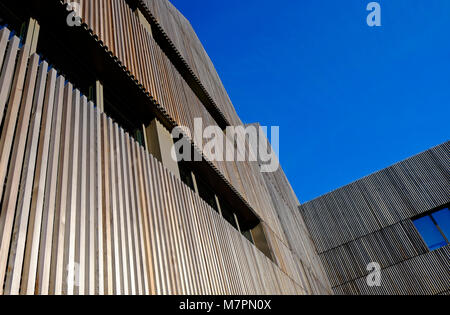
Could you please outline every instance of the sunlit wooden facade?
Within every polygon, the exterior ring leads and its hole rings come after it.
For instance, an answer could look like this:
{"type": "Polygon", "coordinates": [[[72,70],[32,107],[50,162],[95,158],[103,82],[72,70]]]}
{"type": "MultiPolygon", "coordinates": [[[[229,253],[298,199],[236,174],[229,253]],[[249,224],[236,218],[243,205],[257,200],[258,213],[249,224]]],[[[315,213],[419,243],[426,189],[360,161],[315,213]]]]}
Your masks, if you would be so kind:
{"type": "MultiPolygon", "coordinates": [[[[299,203],[281,170],[263,177],[256,162],[215,162],[204,155],[202,161],[189,167],[189,172],[199,183],[203,181],[214,191],[218,210],[199,195],[197,184],[191,187],[183,180],[181,170],[168,169],[164,160],[158,159],[149,150],[152,139],[144,130],[156,119],[166,132],[177,126],[193,127],[194,118],[201,117],[206,124],[224,127],[242,124],[210,60],[188,21],[167,0],[147,1],[105,0],[76,2],[80,4],[81,27],[66,24],[68,13],[65,1],[7,1],[1,3],[0,67],[0,294],[332,294],[331,287],[298,209],[299,203]],[[236,222],[225,219],[225,204],[230,206],[236,222]]],[[[195,150],[202,146],[191,139],[195,150]]]]}
{"type": "Polygon", "coordinates": [[[448,205],[450,193],[449,142],[301,206],[281,167],[274,173],[261,173],[259,162],[218,162],[201,149],[204,145],[195,137],[188,139],[194,151],[202,157],[198,162],[176,164],[168,158],[167,148],[171,143],[170,131],[179,125],[194,130],[194,118],[202,118],[204,125],[225,127],[243,125],[214,67],[188,20],[168,0],[1,0],[0,10],[0,294],[156,294],[212,294],[223,295],[276,294],[449,294],[449,246],[431,252],[413,224],[414,218],[448,205]],[[371,287],[366,284],[367,264],[378,261],[382,268],[382,287],[371,287]],[[68,2],[79,4],[80,26],[68,24],[68,2]]]}

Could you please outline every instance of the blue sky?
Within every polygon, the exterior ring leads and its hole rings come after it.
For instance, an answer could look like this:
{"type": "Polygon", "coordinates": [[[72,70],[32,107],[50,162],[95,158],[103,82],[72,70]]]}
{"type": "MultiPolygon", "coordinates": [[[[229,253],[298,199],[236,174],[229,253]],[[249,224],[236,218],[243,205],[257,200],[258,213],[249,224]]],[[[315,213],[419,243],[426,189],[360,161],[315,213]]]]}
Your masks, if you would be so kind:
{"type": "Polygon", "coordinates": [[[230,0],[226,1],[206,0],[170,0],[174,5],[189,19],[211,58],[243,122],[247,123],[258,122],[267,126],[280,126],[280,158],[282,166],[301,202],[310,200],[434,146],[449,140],[450,94],[450,0],[389,0],[379,1],[382,11],[382,28],[369,28],[366,23],[368,0],[230,0]]]}

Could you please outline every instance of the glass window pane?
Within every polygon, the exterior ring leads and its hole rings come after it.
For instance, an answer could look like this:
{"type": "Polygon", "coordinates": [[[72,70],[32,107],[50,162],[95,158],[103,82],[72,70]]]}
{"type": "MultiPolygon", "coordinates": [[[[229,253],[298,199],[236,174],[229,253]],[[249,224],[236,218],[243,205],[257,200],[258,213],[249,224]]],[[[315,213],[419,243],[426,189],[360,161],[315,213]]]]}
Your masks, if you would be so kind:
{"type": "Polygon", "coordinates": [[[251,243],[254,243],[252,236],[250,231],[245,231],[241,233],[245,236],[243,237],[247,238],[251,243]]]}
{"type": "Polygon", "coordinates": [[[432,214],[433,217],[444,234],[449,241],[450,237],[450,210],[447,208],[432,214]]]}
{"type": "Polygon", "coordinates": [[[432,251],[447,245],[447,244],[441,233],[440,233],[430,216],[425,217],[421,218],[414,221],[415,225],[428,247],[432,251]]]}

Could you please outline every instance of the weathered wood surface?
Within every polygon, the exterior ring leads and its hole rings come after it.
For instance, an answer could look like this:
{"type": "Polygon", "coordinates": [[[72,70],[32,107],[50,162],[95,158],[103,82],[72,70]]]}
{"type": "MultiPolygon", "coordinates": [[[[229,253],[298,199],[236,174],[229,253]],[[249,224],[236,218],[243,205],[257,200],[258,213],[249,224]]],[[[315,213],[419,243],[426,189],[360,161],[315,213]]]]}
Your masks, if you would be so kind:
{"type": "Polygon", "coordinates": [[[2,175],[0,185],[4,191],[0,201],[0,294],[295,294],[320,293],[320,288],[311,289],[294,256],[286,247],[279,243],[279,266],[269,259],[211,208],[197,195],[168,171],[118,126],[60,76],[36,55],[25,57],[25,48],[17,49],[18,38],[13,37],[2,50],[1,32],[0,37],[0,51],[3,61],[1,77],[10,79],[1,81],[0,95],[7,95],[2,111],[4,122],[0,135],[2,175]],[[16,58],[8,57],[14,53],[16,58]]]}
{"type": "MultiPolygon", "coordinates": [[[[94,1],[78,0],[83,21],[105,48],[117,57],[118,61],[134,80],[143,86],[144,91],[152,96],[176,125],[187,126],[193,133],[194,127],[194,118],[203,118],[203,126],[217,126],[216,122],[168,58],[145,28],[139,21],[139,19],[124,0],[102,0],[94,1]]],[[[267,223],[282,240],[286,240],[262,177],[257,167],[251,162],[229,162],[217,161],[211,158],[204,152],[206,158],[211,164],[226,180],[261,219],[267,223]]],[[[198,148],[205,147],[196,138],[192,139],[198,148]]]]}

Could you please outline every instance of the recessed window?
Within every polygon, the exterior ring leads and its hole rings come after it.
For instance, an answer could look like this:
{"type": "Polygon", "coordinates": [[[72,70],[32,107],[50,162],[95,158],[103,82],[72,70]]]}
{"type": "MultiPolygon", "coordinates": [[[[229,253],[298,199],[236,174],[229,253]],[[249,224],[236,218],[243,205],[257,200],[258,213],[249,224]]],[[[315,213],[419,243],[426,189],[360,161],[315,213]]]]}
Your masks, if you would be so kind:
{"type": "Polygon", "coordinates": [[[446,208],[431,213],[421,217],[413,221],[417,229],[430,250],[431,251],[441,248],[450,244],[449,242],[450,236],[450,210],[446,208]]]}
{"type": "Polygon", "coordinates": [[[243,211],[243,209],[236,204],[236,200],[228,199],[230,196],[218,194],[216,189],[207,178],[201,176],[198,170],[193,169],[192,164],[184,162],[178,163],[181,181],[195,192],[210,206],[226,220],[235,230],[239,232],[250,242],[270,259],[275,262],[270,245],[268,243],[263,225],[259,218],[253,218],[243,211]]]}
{"type": "Polygon", "coordinates": [[[223,200],[221,200],[220,203],[222,214],[222,215],[226,221],[230,223],[236,230],[239,230],[236,220],[235,214],[231,207],[228,203],[223,200]]]}
{"type": "Polygon", "coordinates": [[[197,178],[197,184],[200,197],[210,205],[215,211],[219,212],[218,209],[215,195],[214,191],[210,189],[210,188],[204,181],[199,178],[197,178]]]}
{"type": "Polygon", "coordinates": [[[116,123],[126,132],[137,142],[142,146],[145,147],[145,141],[142,127],[142,123],[140,123],[138,115],[133,109],[133,105],[114,87],[108,86],[110,85],[105,85],[103,89],[104,110],[105,114],[109,117],[116,123]]]}
{"type": "Polygon", "coordinates": [[[180,177],[184,184],[185,184],[193,191],[195,191],[195,189],[193,181],[191,172],[187,167],[180,163],[179,162],[179,167],[180,177]]]}
{"type": "Polygon", "coordinates": [[[246,225],[246,220],[238,213],[236,211],[235,216],[236,220],[242,235],[248,240],[252,243],[255,244],[254,240],[252,235],[251,228],[250,229],[247,223],[246,225]]]}
{"type": "Polygon", "coordinates": [[[242,231],[243,236],[249,241],[254,244],[255,244],[254,239],[253,241],[253,237],[250,230],[246,230],[248,231],[242,231]]]}

